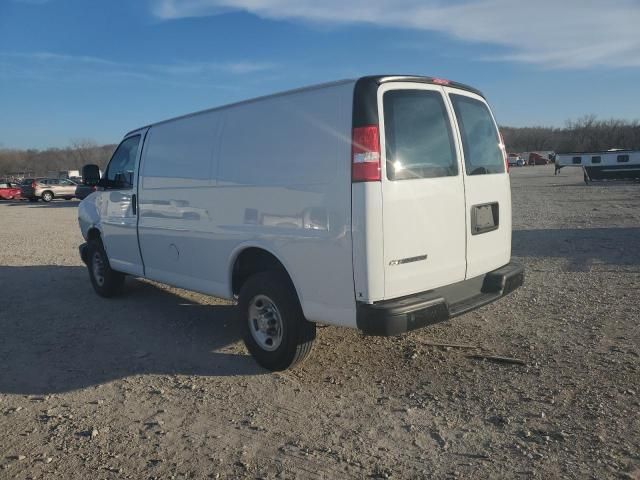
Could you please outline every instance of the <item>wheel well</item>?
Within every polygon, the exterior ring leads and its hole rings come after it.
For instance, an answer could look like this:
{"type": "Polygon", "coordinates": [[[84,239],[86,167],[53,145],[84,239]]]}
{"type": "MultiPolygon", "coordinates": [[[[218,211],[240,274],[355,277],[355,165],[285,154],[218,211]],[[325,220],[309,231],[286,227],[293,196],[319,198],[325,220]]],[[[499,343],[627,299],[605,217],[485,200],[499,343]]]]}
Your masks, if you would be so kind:
{"type": "Polygon", "coordinates": [[[239,254],[235,261],[232,272],[232,291],[234,295],[238,295],[243,285],[249,277],[257,273],[268,271],[279,271],[285,274],[293,286],[290,276],[280,261],[273,255],[265,250],[256,247],[252,247],[244,250],[239,254]]]}
{"type": "Polygon", "coordinates": [[[54,196],[56,195],[52,192],[54,191],[48,190],[44,190],[41,194],[41,196],[45,194],[45,193],[49,193],[53,196],[54,196]]]}
{"type": "Polygon", "coordinates": [[[87,238],[88,241],[100,239],[100,231],[96,228],[92,228],[88,231],[87,238]]]}

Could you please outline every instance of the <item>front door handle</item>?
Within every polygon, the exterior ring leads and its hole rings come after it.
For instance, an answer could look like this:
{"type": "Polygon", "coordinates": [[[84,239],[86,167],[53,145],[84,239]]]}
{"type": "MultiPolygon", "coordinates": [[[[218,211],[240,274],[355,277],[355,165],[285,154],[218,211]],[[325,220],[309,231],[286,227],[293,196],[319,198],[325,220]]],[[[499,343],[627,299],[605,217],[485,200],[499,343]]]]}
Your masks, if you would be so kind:
{"type": "Polygon", "coordinates": [[[133,194],[131,198],[132,213],[135,215],[136,215],[137,209],[137,195],[135,194],[133,194]]]}

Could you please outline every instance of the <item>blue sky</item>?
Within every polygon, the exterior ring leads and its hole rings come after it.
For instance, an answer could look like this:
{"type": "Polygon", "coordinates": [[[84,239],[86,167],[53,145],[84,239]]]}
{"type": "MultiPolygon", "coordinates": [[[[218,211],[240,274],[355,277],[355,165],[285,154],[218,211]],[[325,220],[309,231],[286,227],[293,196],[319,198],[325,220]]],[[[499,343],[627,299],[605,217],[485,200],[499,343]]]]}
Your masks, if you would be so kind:
{"type": "Polygon", "coordinates": [[[487,96],[501,125],[563,125],[566,120],[587,114],[630,119],[640,119],[640,33],[640,0],[377,0],[79,0],[0,0],[0,147],[41,148],[66,145],[74,139],[90,138],[100,143],[116,143],[124,133],[143,124],[218,105],[309,84],[379,73],[402,73],[432,75],[468,83],[482,90],[487,96]]]}

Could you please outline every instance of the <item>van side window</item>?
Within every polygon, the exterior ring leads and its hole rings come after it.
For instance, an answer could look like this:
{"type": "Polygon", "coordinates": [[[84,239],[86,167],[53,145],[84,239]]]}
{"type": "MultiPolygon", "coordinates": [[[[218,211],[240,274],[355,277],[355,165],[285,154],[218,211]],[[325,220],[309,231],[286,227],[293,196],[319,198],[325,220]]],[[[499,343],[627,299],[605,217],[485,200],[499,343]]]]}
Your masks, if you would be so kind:
{"type": "Polygon", "coordinates": [[[617,158],[617,162],[622,163],[629,162],[629,155],[618,155],[617,158]]]}
{"type": "Polygon", "coordinates": [[[136,135],[125,139],[118,147],[112,157],[107,168],[104,178],[107,179],[108,187],[113,188],[128,189],[133,187],[133,179],[138,150],[140,139],[140,135],[136,135]]]}
{"type": "Polygon", "coordinates": [[[597,164],[601,163],[601,156],[592,156],[591,161],[592,164],[597,164]]]}
{"type": "Polygon", "coordinates": [[[454,176],[458,175],[458,164],[455,151],[451,126],[442,95],[438,92],[422,90],[393,90],[385,93],[383,98],[387,167],[387,179],[392,180],[454,176]]]}
{"type": "Polygon", "coordinates": [[[582,160],[582,157],[580,156],[576,156],[572,158],[572,163],[575,164],[581,164],[582,160]]]}
{"type": "Polygon", "coordinates": [[[482,102],[466,96],[454,94],[450,94],[451,99],[460,129],[465,159],[466,173],[471,175],[505,173],[505,165],[503,153],[500,147],[500,138],[494,121],[486,105],[482,102]]]}

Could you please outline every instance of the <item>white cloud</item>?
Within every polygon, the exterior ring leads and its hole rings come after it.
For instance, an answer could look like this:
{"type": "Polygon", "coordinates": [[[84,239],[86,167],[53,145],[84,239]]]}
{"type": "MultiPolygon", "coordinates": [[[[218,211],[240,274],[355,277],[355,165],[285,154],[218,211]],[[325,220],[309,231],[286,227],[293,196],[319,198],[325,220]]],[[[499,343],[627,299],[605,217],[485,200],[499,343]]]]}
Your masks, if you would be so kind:
{"type": "Polygon", "coordinates": [[[0,77],[26,78],[36,80],[56,78],[60,80],[75,79],[85,79],[92,82],[99,78],[134,78],[139,80],[154,81],[183,85],[195,85],[216,87],[221,78],[234,78],[238,76],[266,71],[276,68],[275,64],[264,62],[243,61],[231,62],[180,62],[159,64],[151,63],[134,64],[114,61],[92,56],[62,54],[49,52],[30,52],[26,53],[0,52],[0,77]]]}
{"type": "Polygon", "coordinates": [[[537,64],[554,68],[576,68],[600,66],[617,67],[640,67],[640,0],[457,0],[448,2],[444,0],[189,0],[153,0],[153,12],[158,18],[167,19],[216,15],[230,11],[245,11],[264,18],[287,20],[302,20],[322,23],[345,24],[363,23],[389,27],[436,31],[464,41],[500,46],[503,53],[493,56],[493,60],[513,61],[537,64]]]}

